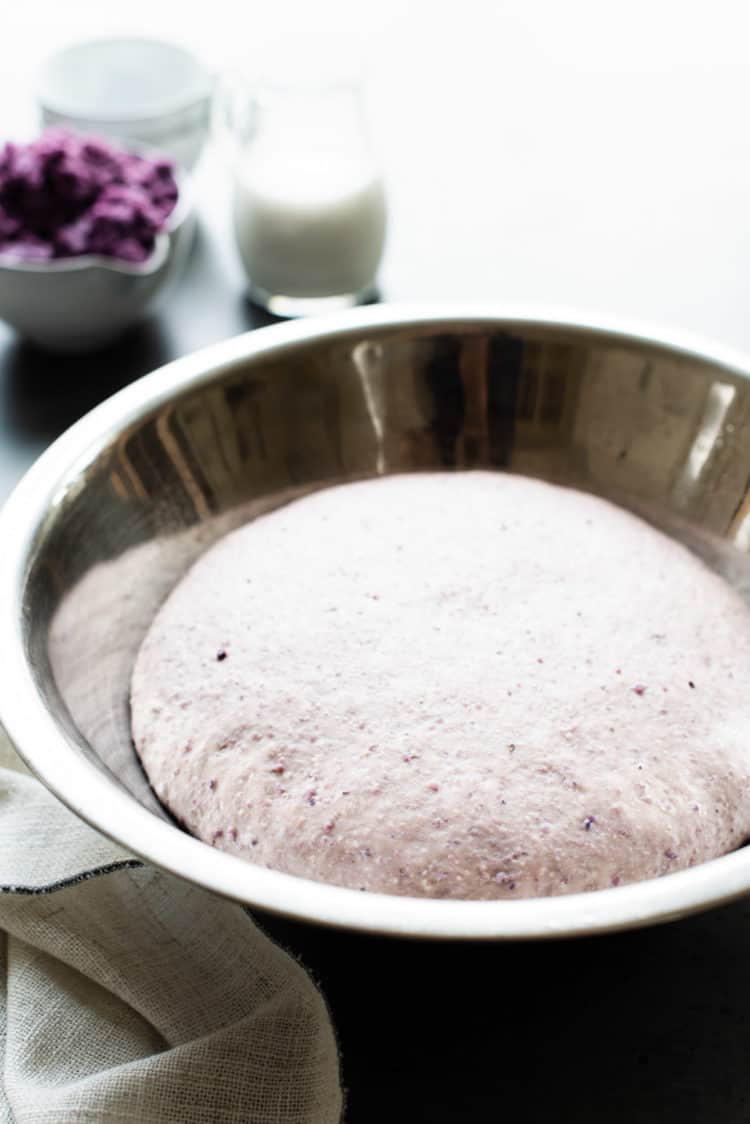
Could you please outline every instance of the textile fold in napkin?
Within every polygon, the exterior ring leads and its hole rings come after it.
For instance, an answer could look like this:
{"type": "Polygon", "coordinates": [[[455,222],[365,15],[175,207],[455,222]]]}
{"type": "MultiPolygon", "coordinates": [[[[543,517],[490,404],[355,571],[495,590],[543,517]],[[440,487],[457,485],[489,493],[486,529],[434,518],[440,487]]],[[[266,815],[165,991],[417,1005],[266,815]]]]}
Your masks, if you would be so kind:
{"type": "Polygon", "coordinates": [[[4,1060],[0,1120],[23,1124],[193,1124],[339,1124],[342,1110],[338,1053],[325,1002],[301,966],[265,937],[242,909],[143,865],[79,821],[26,772],[0,730],[0,1046],[4,1060]]]}

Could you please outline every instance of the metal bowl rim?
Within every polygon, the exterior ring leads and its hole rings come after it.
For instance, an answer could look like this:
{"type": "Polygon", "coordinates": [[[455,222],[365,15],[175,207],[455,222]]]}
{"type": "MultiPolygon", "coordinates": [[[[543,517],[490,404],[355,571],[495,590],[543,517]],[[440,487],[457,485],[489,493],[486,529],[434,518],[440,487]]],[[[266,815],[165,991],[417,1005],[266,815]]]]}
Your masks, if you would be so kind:
{"type": "Polygon", "coordinates": [[[82,819],[145,861],[224,897],[299,920],[381,935],[454,940],[538,939],[615,931],[672,919],[738,898],[750,892],[750,849],[746,848],[671,875],[595,892],[511,901],[463,901],[426,899],[363,893],[267,870],[210,847],[154,816],[83,756],[45,707],[28,659],[24,639],[23,593],[39,535],[77,476],[113,438],[174,396],[221,377],[239,363],[268,357],[316,340],[333,339],[372,329],[493,327],[496,331],[515,326],[577,332],[674,353],[675,358],[706,363],[750,378],[750,357],[695,337],[615,318],[590,317],[565,308],[543,309],[517,305],[454,304],[379,305],[313,320],[281,323],[228,339],[175,361],[129,385],[85,415],[50,446],[24,476],[0,512],[0,654],[8,674],[0,702],[0,720],[21,756],[46,787],[82,819]]]}

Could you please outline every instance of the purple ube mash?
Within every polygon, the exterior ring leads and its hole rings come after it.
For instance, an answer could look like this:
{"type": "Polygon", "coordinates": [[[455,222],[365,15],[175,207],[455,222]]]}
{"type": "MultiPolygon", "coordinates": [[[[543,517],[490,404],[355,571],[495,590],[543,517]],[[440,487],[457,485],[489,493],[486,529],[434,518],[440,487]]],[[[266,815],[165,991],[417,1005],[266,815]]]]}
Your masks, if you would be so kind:
{"type": "Polygon", "coordinates": [[[156,235],[163,230],[179,196],[172,163],[164,159],[152,159],[127,152],[101,139],[83,136],[55,128],[27,145],[8,143],[0,150],[0,255],[32,263],[86,254],[100,254],[134,263],[146,261],[153,249],[156,235]]]}

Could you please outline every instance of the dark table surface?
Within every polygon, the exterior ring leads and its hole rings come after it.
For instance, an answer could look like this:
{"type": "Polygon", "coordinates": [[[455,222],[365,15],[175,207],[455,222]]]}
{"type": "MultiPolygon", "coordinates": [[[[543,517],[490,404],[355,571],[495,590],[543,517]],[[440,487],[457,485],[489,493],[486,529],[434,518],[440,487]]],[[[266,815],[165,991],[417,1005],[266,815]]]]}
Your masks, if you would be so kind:
{"type": "MultiPolygon", "coordinates": [[[[384,153],[393,202],[391,236],[383,271],[383,295],[389,299],[451,297],[575,305],[698,330],[733,345],[750,343],[750,279],[750,222],[742,224],[750,189],[750,162],[735,160],[740,80],[726,67],[708,87],[674,79],[662,104],[653,100],[663,73],[648,67],[633,83],[626,66],[592,100],[585,66],[552,91],[548,70],[561,62],[546,56],[535,73],[547,75],[546,102],[535,92],[527,69],[504,69],[495,93],[526,97],[523,128],[514,114],[489,118],[453,113],[458,52],[439,101],[382,99],[381,125],[402,128],[385,135],[384,153]],[[693,128],[689,141],[711,157],[690,163],[690,176],[661,142],[664,117],[677,96],[693,128]],[[640,98],[639,144],[626,129],[636,92],[640,98]],[[407,142],[416,120],[423,126],[419,154],[407,142]],[[598,115],[614,122],[620,133],[596,133],[598,115]],[[447,139],[454,158],[448,163],[436,157],[447,139]],[[715,168],[731,165],[732,175],[717,179],[715,168]]],[[[351,1124],[498,1120],[676,1124],[748,1124],[750,1120],[750,904],[740,903],[668,926],[587,940],[473,947],[380,941],[264,918],[261,923],[309,966],[328,998],[340,1039],[351,1124]]],[[[0,500],[50,441],[97,401],[175,356],[268,321],[244,299],[241,277],[215,217],[220,205],[206,200],[189,268],[167,307],[106,351],[80,358],[53,358],[20,341],[0,324],[0,500]]],[[[404,52],[394,62],[393,81],[404,80],[408,61],[404,52]]],[[[688,152],[688,123],[675,134],[688,152]]],[[[477,42],[483,52],[485,71],[493,44],[477,42]]],[[[487,90],[472,85],[475,108],[487,90]]],[[[463,83],[475,80],[463,59],[463,83]]]]}
{"type": "MultiPolygon", "coordinates": [[[[750,904],[741,903],[686,921],[646,931],[560,943],[469,947],[373,940],[261,917],[263,926],[304,961],[324,988],[339,1033],[351,1124],[367,1124],[390,1119],[431,1122],[497,1119],[536,1122],[546,1117],[583,1124],[590,1121],[728,1124],[750,1121],[750,904]]],[[[210,231],[203,225],[183,282],[163,314],[138,326],[108,350],[80,358],[51,357],[0,328],[0,491],[5,493],[44,447],[79,415],[119,387],[191,347],[263,324],[269,318],[246,302],[237,277],[222,274],[210,231]]]]}

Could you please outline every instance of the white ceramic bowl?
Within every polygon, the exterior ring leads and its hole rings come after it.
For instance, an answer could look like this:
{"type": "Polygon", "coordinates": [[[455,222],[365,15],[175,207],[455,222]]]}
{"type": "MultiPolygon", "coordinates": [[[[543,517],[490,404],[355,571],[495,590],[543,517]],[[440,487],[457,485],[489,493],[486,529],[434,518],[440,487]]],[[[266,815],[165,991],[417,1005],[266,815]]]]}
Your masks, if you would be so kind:
{"type": "Polygon", "coordinates": [[[82,255],[40,263],[5,261],[0,257],[0,318],[12,326],[19,334],[50,351],[80,353],[96,349],[112,341],[131,325],[154,311],[165,298],[182,271],[189,251],[194,222],[185,188],[181,185],[179,198],[165,231],[157,236],[153,253],[144,263],[131,263],[101,255],[82,255]]]}
{"type": "Polygon", "coordinates": [[[36,85],[43,125],[62,125],[84,133],[100,135],[122,141],[129,145],[146,146],[171,157],[188,171],[195,165],[209,131],[213,82],[211,75],[196,56],[179,45],[145,38],[106,38],[74,44],[51,55],[43,65],[36,85]]]}

